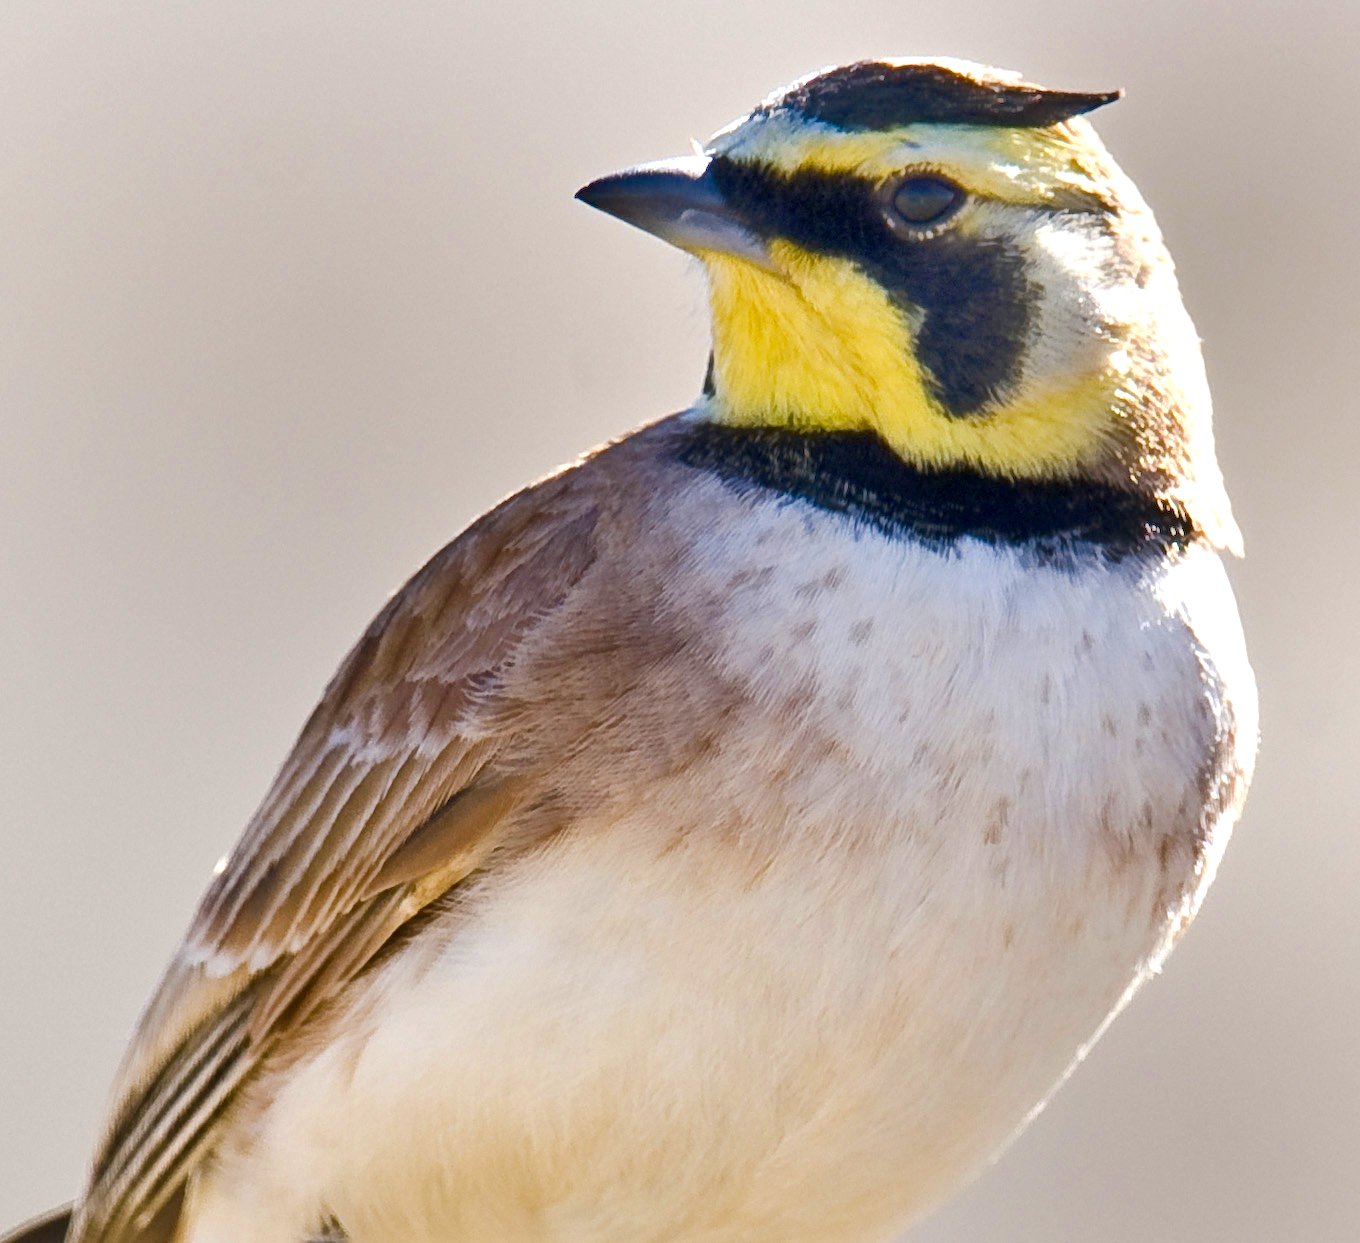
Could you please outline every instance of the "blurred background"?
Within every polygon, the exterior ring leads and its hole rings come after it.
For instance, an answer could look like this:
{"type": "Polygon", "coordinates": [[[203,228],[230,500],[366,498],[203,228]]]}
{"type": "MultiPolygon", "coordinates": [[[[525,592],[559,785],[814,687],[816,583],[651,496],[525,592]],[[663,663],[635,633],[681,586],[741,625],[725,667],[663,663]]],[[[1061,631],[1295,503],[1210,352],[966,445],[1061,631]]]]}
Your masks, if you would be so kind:
{"type": "Polygon", "coordinates": [[[406,573],[499,496],[600,440],[688,403],[699,387],[707,344],[701,282],[681,255],[571,201],[583,181],[640,160],[682,152],[786,79],[827,63],[872,55],[944,53],[1007,65],[1055,87],[1128,89],[1096,124],[1158,212],[1206,346],[1223,462],[1250,553],[1233,571],[1263,692],[1264,750],[1245,820],[1195,930],[1022,1141],[984,1178],[911,1237],[919,1243],[1353,1241],[1360,1214],[1360,831],[1360,719],[1355,630],[1360,425],[1354,384],[1360,305],[1354,64],[1360,10],[1334,1],[1190,0],[1089,4],[992,0],[945,6],[871,0],[543,4],[4,2],[0,7],[0,1070],[0,1227],[74,1194],[124,1038],[219,856],[236,836],[339,657],[406,573]]]}

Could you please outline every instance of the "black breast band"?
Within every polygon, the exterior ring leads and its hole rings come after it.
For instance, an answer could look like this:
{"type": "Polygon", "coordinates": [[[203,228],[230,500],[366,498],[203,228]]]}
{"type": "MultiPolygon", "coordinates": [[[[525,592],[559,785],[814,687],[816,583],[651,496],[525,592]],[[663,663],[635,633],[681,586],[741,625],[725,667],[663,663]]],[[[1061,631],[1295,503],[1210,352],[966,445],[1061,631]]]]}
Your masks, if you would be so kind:
{"type": "Polygon", "coordinates": [[[709,471],[737,490],[760,490],[846,516],[889,537],[909,536],[943,549],[965,539],[1021,548],[1047,560],[1097,550],[1113,559],[1188,545],[1200,535],[1192,519],[1177,503],[1128,488],[1081,480],[1013,480],[963,469],[927,470],[906,463],[872,432],[803,432],[770,428],[743,428],[694,421],[681,435],[676,455],[689,466],[709,471]]]}

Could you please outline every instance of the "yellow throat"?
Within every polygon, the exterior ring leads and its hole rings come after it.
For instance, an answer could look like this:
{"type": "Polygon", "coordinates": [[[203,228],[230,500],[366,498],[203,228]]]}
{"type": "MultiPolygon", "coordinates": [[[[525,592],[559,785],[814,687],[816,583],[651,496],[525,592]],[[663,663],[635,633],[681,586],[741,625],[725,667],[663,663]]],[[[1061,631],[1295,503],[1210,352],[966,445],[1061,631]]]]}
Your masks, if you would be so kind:
{"type": "Polygon", "coordinates": [[[906,461],[925,467],[966,466],[1011,477],[1055,477],[1101,457],[1109,435],[1107,412],[1120,380],[1112,367],[1098,368],[1027,393],[982,414],[961,418],[950,415],[933,395],[914,349],[906,317],[883,289],[845,260],[809,255],[787,242],[770,245],[777,261],[797,278],[788,279],[726,255],[702,255],[708,273],[713,331],[714,418],[730,424],[835,431],[873,430],[906,461]]]}

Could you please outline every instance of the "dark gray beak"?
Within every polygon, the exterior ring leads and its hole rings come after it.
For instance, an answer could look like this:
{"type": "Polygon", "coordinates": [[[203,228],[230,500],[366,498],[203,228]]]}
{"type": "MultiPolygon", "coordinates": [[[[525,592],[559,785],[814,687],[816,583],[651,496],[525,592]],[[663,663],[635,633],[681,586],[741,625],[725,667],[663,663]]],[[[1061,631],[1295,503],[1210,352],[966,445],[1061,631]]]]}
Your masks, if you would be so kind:
{"type": "Polygon", "coordinates": [[[770,270],[772,262],[765,244],[749,230],[727,202],[716,184],[709,157],[700,155],[650,163],[591,182],[576,193],[577,199],[701,257],[705,252],[731,255],[770,270]]]}

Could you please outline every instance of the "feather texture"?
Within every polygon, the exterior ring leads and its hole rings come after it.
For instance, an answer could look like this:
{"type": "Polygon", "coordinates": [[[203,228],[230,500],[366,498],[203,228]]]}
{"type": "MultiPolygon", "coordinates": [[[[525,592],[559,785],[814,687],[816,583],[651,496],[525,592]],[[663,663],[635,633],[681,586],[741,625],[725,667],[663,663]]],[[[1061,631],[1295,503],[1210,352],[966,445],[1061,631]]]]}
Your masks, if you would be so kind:
{"type": "Polygon", "coordinates": [[[239,843],[216,873],[179,952],[142,1017],[116,1084],[113,1109],[76,1222],[73,1240],[134,1238],[175,1196],[239,1087],[271,1049],[365,966],[403,923],[479,865],[511,805],[515,769],[525,757],[505,754],[506,724],[494,722],[497,681],[520,648],[558,614],[597,556],[593,535],[607,496],[568,474],[510,499],[431,560],[380,613],[337,672],[239,843]]]}

